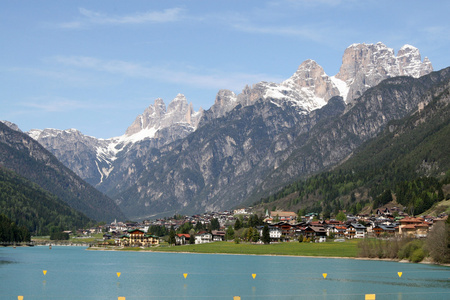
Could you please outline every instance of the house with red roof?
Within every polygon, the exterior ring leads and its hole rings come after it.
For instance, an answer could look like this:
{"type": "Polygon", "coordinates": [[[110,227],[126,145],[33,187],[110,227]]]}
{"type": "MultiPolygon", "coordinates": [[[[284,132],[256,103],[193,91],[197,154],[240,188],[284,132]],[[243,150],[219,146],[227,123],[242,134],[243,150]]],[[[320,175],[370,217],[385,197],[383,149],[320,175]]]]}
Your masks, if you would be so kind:
{"type": "Polygon", "coordinates": [[[421,237],[426,237],[428,234],[429,228],[431,224],[425,221],[424,218],[406,217],[400,220],[399,219],[400,224],[399,229],[399,234],[407,235],[407,236],[420,238],[421,237]]]}
{"type": "Polygon", "coordinates": [[[190,235],[188,234],[176,234],[175,239],[175,245],[182,245],[189,244],[190,240],[190,235]]]}

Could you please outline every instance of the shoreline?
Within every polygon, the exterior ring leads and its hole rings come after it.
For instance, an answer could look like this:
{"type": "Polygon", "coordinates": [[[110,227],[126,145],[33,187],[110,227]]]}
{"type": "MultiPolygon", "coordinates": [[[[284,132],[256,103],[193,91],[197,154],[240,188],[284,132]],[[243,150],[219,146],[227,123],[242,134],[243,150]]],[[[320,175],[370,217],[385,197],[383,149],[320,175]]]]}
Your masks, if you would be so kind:
{"type": "MultiPolygon", "coordinates": [[[[264,256],[268,256],[291,257],[308,258],[335,259],[351,259],[355,260],[378,261],[382,261],[404,263],[414,263],[407,260],[403,260],[387,258],[380,258],[358,257],[350,257],[328,256],[318,256],[296,255],[270,254],[255,254],[233,253],[204,253],[200,252],[178,251],[174,252],[170,251],[158,251],[138,248],[141,250],[116,249],[97,247],[89,247],[85,250],[94,251],[105,251],[128,252],[151,253],[161,253],[184,254],[197,254],[202,255],[206,254],[213,255],[241,255],[264,256]]],[[[424,260],[418,263],[423,264],[434,265],[439,266],[450,267],[450,264],[438,264],[428,260],[424,260]]]]}

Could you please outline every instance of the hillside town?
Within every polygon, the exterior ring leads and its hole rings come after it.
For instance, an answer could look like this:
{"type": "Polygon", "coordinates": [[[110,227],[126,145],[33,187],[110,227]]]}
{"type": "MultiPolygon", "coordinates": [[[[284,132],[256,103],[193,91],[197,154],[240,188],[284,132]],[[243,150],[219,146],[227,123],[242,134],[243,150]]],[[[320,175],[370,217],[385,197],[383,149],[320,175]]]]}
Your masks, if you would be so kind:
{"type": "Polygon", "coordinates": [[[408,215],[396,206],[390,208],[386,207],[377,209],[375,214],[369,215],[352,215],[341,212],[338,219],[332,219],[322,220],[318,214],[312,212],[300,217],[296,212],[276,210],[278,211],[267,211],[259,217],[251,208],[230,211],[205,213],[200,215],[186,216],[177,215],[173,217],[139,222],[125,222],[117,221],[95,228],[79,231],[79,235],[88,235],[98,232],[103,232],[103,244],[124,247],[144,247],[157,246],[163,241],[176,245],[208,243],[218,241],[226,241],[262,243],[263,229],[266,224],[269,231],[270,243],[289,242],[297,241],[304,242],[324,242],[328,240],[343,241],[350,239],[361,239],[366,237],[383,238],[398,236],[405,236],[413,238],[425,238],[434,224],[447,221],[448,215],[442,214],[437,217],[427,216],[413,217],[408,215]],[[171,241],[171,232],[173,236],[171,241]]]}

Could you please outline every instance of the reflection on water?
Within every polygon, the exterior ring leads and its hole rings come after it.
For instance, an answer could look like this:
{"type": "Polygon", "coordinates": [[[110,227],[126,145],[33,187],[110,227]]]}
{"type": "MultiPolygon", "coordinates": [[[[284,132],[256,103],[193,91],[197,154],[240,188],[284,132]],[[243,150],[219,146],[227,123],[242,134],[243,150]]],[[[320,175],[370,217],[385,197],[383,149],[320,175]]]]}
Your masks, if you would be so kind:
{"type": "Polygon", "coordinates": [[[406,279],[405,281],[399,282],[379,280],[357,279],[345,278],[337,279],[330,279],[330,281],[344,282],[348,283],[350,282],[354,283],[375,284],[379,284],[389,286],[389,285],[400,286],[410,287],[425,288],[450,288],[450,280],[440,279],[442,280],[436,279],[406,279]]]}
{"type": "Polygon", "coordinates": [[[0,259],[0,268],[2,264],[10,264],[15,262],[9,260],[5,260],[1,258],[0,259]]]}
{"type": "Polygon", "coordinates": [[[416,264],[400,264],[394,262],[288,257],[231,255],[211,255],[189,254],[88,251],[80,247],[55,247],[50,251],[45,246],[14,250],[0,249],[0,299],[17,299],[17,295],[24,295],[24,299],[68,299],[67,294],[73,299],[117,299],[122,296],[128,299],[231,299],[235,296],[240,296],[242,300],[328,299],[364,299],[364,294],[377,294],[376,299],[423,299],[432,297],[433,300],[450,299],[450,268],[416,264]],[[44,282],[42,270],[48,270],[44,282]],[[118,277],[116,270],[120,270],[122,275],[118,277]],[[397,275],[399,271],[403,272],[402,278],[397,275]]]}

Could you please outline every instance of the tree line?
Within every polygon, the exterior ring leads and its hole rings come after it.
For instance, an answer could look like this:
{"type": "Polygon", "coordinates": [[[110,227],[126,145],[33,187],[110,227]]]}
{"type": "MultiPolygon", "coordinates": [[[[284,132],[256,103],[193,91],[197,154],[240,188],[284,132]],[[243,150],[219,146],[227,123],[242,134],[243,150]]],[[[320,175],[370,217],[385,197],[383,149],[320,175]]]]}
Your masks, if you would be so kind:
{"type": "Polygon", "coordinates": [[[338,170],[340,171],[325,172],[305,180],[299,181],[266,198],[263,198],[255,204],[266,205],[290,196],[289,206],[306,203],[309,198],[314,198],[318,201],[303,206],[303,211],[298,213],[303,214],[310,212],[323,213],[325,218],[329,218],[332,213],[335,217],[342,209],[355,215],[370,203],[373,209],[380,207],[392,201],[394,195],[398,203],[407,208],[409,214],[414,215],[420,214],[431,208],[436,203],[446,199],[442,187],[450,182],[450,170],[441,178],[430,176],[418,177],[404,181],[401,176],[396,178],[386,175],[386,180],[380,181],[376,180],[375,172],[371,171],[354,173],[352,171],[338,170]],[[361,194],[356,198],[355,193],[361,194]]]}
{"type": "Polygon", "coordinates": [[[25,226],[18,226],[10,219],[4,215],[0,213],[0,242],[18,242],[16,243],[25,242],[30,242],[31,238],[30,232],[28,230],[25,226]]]}

